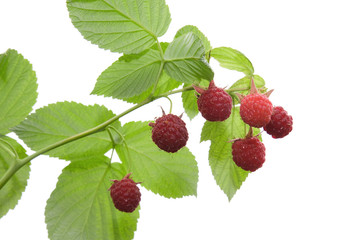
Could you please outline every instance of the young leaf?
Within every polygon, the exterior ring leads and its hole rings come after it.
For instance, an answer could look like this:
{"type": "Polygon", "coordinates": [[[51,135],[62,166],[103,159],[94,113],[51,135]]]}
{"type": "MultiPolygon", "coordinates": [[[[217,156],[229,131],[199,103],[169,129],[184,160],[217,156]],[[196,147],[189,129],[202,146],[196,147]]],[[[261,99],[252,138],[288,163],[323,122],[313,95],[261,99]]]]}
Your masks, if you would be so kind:
{"type": "MultiPolygon", "coordinates": [[[[30,168],[30,164],[26,164],[14,174],[8,182],[4,186],[0,191],[0,218],[4,216],[10,209],[14,209],[22,195],[26,187],[29,176],[30,168]]],[[[0,177],[4,175],[7,170],[14,163],[16,156],[8,145],[9,143],[21,159],[27,157],[25,149],[13,139],[3,136],[5,137],[1,137],[0,144],[0,177]],[[7,143],[2,142],[6,141],[7,143]]]]}
{"type": "Polygon", "coordinates": [[[146,90],[157,81],[161,70],[161,58],[159,52],[151,49],[140,55],[126,55],[120,58],[116,61],[99,76],[92,94],[101,95],[120,99],[133,97],[140,94],[146,90]]]}
{"type": "Polygon", "coordinates": [[[108,240],[128,240],[133,239],[139,215],[138,209],[131,213],[124,213],[117,210],[114,206],[108,190],[112,183],[110,180],[115,179],[121,180],[125,173],[120,171],[120,163],[109,163],[110,161],[106,156],[99,157],[97,161],[87,161],[73,162],[65,168],[60,176],[56,187],[47,202],[45,213],[47,227],[50,240],[76,240],[80,239],[93,240],[105,239],[108,240]]]}
{"type": "MultiPolygon", "coordinates": [[[[179,82],[171,78],[163,71],[157,84],[157,86],[153,96],[155,97],[163,93],[165,93],[174,89],[180,86],[182,82],[179,82]]],[[[141,94],[140,95],[129,98],[123,99],[126,101],[132,103],[139,103],[145,100],[152,93],[154,86],[151,86],[151,87],[141,94]]]]}
{"type": "Polygon", "coordinates": [[[251,75],[254,73],[254,69],[252,64],[248,58],[243,54],[239,51],[228,47],[218,47],[220,48],[216,48],[212,49],[211,53],[211,57],[215,58],[219,62],[222,67],[232,70],[236,70],[237,71],[242,72],[247,75],[251,75]]]}
{"type": "Polygon", "coordinates": [[[145,188],[163,196],[169,198],[178,198],[190,195],[196,195],[197,191],[198,173],[197,163],[194,157],[189,150],[185,147],[175,153],[168,153],[159,149],[153,142],[151,138],[151,128],[147,122],[131,122],[124,125],[121,132],[125,139],[122,145],[117,146],[116,150],[121,160],[126,166],[129,172],[133,172],[134,181],[140,181],[145,188]]]}
{"type": "MultiPolygon", "coordinates": [[[[182,93],[182,99],[183,105],[185,112],[191,120],[200,112],[198,110],[197,99],[195,91],[187,91],[182,93]]],[[[205,80],[201,80],[199,84],[199,86],[207,87],[209,84],[209,82],[205,80]]],[[[184,87],[191,86],[191,84],[184,84],[184,87]]]]}
{"type": "MultiPolygon", "coordinates": [[[[29,115],[27,119],[13,129],[16,134],[33,150],[36,151],[62,140],[66,139],[77,134],[88,130],[104,122],[116,115],[103,106],[96,105],[92,106],[86,106],[79,103],[71,102],[59,102],[39,109],[33,114],[29,115]]],[[[72,158],[80,157],[84,155],[98,154],[102,154],[108,151],[112,147],[112,143],[107,132],[103,131],[64,145],[46,153],[47,155],[69,160],[72,158]]],[[[120,122],[114,122],[113,126],[119,126],[120,122]]]]}
{"type": "Polygon", "coordinates": [[[201,41],[203,46],[204,46],[205,52],[207,52],[211,50],[212,48],[210,42],[206,36],[195,26],[189,25],[187,25],[182,28],[178,30],[175,36],[175,38],[177,38],[190,32],[197,36],[201,41]]]}
{"type": "Polygon", "coordinates": [[[37,97],[37,85],[35,72],[32,69],[32,65],[20,54],[16,50],[8,49],[5,54],[0,54],[0,134],[5,134],[9,133],[9,128],[13,127],[20,123],[32,110],[32,108],[36,101],[37,97]]]}
{"type": "Polygon", "coordinates": [[[230,201],[245,180],[249,172],[243,170],[234,163],[232,159],[232,145],[229,141],[233,139],[246,137],[245,136],[249,129],[240,117],[239,108],[234,108],[230,117],[226,120],[222,122],[211,122],[207,121],[204,125],[201,136],[201,141],[211,140],[211,144],[209,152],[209,163],[214,177],[217,183],[227,196],[230,201]]]}
{"type": "Polygon", "coordinates": [[[166,50],[164,57],[166,61],[164,68],[168,75],[173,78],[179,81],[186,83],[192,83],[197,80],[200,79],[212,80],[214,75],[212,70],[205,59],[205,50],[202,44],[202,40],[192,33],[190,32],[174,39],[170,44],[166,50]]]}
{"type": "Polygon", "coordinates": [[[120,1],[102,0],[67,0],[67,5],[71,19],[74,25],[86,39],[104,49],[109,49],[114,52],[134,53],[138,53],[150,47],[157,41],[157,37],[162,36],[167,30],[171,21],[169,9],[164,0],[124,0],[120,1]]]}

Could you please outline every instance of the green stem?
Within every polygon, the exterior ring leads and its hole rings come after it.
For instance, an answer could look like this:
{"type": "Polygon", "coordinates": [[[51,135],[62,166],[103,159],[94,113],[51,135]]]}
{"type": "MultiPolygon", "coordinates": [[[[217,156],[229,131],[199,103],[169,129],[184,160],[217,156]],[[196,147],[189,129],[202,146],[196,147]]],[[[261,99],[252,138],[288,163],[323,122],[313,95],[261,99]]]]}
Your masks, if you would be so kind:
{"type": "Polygon", "coordinates": [[[107,127],[106,129],[112,142],[112,147],[114,148],[116,145],[115,140],[110,130],[110,127],[107,127]]]}
{"type": "Polygon", "coordinates": [[[164,54],[163,50],[162,49],[161,45],[157,38],[156,37],[157,45],[157,46],[159,50],[160,56],[163,61],[165,61],[164,54]]]}
{"type": "Polygon", "coordinates": [[[124,137],[117,129],[112,126],[109,126],[108,129],[113,129],[111,130],[115,131],[116,134],[120,137],[122,141],[125,141],[124,137]]]}
{"type": "Polygon", "coordinates": [[[150,97],[142,102],[128,109],[120,114],[113,117],[99,125],[95,127],[82,132],[50,145],[46,147],[39,150],[31,155],[27,156],[27,157],[13,162],[13,163],[7,170],[0,180],[0,190],[20,168],[29,163],[33,159],[49,151],[66,144],[77,140],[82,138],[105,130],[107,126],[111,124],[129,113],[153,101],[159,98],[166,97],[173,94],[190,90],[194,89],[191,87],[185,87],[185,88],[161,94],[155,97],[150,97]]]}
{"type": "Polygon", "coordinates": [[[170,103],[170,107],[169,112],[171,115],[172,111],[172,105],[173,107],[172,101],[168,96],[164,97],[168,99],[170,103]]]}
{"type": "Polygon", "coordinates": [[[183,92],[193,90],[195,89],[191,86],[186,86],[188,87],[185,87],[181,89],[175,90],[162,94],[157,95],[156,98],[160,98],[169,96],[170,95],[183,92]]]}
{"type": "Polygon", "coordinates": [[[11,166],[0,180],[0,190],[4,186],[15,173],[20,168],[28,163],[33,159],[51,150],[66,144],[82,138],[104,130],[107,126],[116,121],[120,118],[142,106],[144,106],[152,101],[148,99],[132,107],[120,114],[111,118],[103,123],[95,127],[88,130],[67,138],[58,142],[57,142],[39,150],[33,154],[27,157],[16,162],[11,166]]]}

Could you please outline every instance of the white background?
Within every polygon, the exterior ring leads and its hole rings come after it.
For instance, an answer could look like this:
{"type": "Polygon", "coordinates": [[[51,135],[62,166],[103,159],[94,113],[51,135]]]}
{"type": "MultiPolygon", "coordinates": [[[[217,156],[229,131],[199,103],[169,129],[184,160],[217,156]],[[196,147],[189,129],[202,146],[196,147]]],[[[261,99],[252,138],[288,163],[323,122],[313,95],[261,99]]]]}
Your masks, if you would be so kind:
{"type": "MultiPolygon", "coordinates": [[[[267,150],[266,162],[262,168],[250,175],[230,203],[214,181],[207,160],[208,143],[199,143],[201,126],[204,121],[199,115],[191,122],[185,117],[190,133],[189,148],[196,156],[200,171],[197,197],[186,197],[182,199],[166,199],[142,189],[142,197],[140,217],[134,240],[154,239],[161,240],[176,239],[244,239],[248,240],[273,239],[360,239],[360,190],[359,126],[360,120],[359,113],[360,23],[358,0],[351,1],[313,0],[292,1],[286,0],[189,0],[175,1],[167,0],[173,20],[167,33],[161,40],[170,42],[178,29],[187,24],[196,25],[210,40],[213,47],[227,46],[240,50],[252,61],[256,73],[265,78],[267,87],[276,89],[271,98],[274,105],[282,105],[294,118],[294,130],[287,138],[276,140],[264,134],[264,140],[267,150]]],[[[89,95],[100,73],[118,58],[119,54],[103,50],[84,39],[69,19],[65,1],[33,0],[0,0],[0,53],[5,52],[9,47],[17,50],[30,60],[37,74],[39,97],[34,109],[59,101],[73,101],[89,104],[99,103],[118,113],[131,106],[118,100],[89,95]]],[[[57,178],[66,162],[42,156],[32,161],[32,170],[28,186],[17,207],[0,220],[0,240],[48,239],[44,216],[45,204],[56,184],[57,178]]],[[[161,113],[159,106],[168,107],[167,100],[159,100],[126,116],[122,121],[153,119],[161,113]]],[[[222,87],[228,86],[243,75],[236,72],[219,68],[215,60],[210,63],[215,71],[215,82],[222,87]]],[[[179,95],[173,98],[175,114],[182,112],[179,95]]]]}

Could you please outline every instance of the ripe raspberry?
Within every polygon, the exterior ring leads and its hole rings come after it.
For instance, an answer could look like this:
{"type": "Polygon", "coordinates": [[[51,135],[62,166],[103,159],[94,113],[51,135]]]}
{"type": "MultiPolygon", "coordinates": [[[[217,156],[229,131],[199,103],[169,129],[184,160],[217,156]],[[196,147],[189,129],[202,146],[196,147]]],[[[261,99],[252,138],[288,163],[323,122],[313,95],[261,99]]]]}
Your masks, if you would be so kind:
{"type": "Polygon", "coordinates": [[[157,119],[156,119],[155,123],[149,123],[150,126],[153,127],[152,132],[152,139],[157,146],[164,151],[173,153],[178,151],[180,149],[185,146],[188,139],[188,134],[185,122],[179,117],[175,115],[171,114],[166,115],[163,111],[163,116],[157,119]]]}
{"type": "Polygon", "coordinates": [[[114,204],[117,209],[124,212],[133,212],[137,207],[138,206],[141,199],[141,194],[138,187],[137,187],[135,182],[131,179],[129,178],[131,174],[132,173],[128,173],[121,181],[115,180],[111,180],[114,182],[110,188],[110,194],[114,204]]]}
{"type": "Polygon", "coordinates": [[[292,116],[288,115],[287,111],[285,111],[281,106],[277,106],[275,107],[274,107],[270,122],[265,126],[264,125],[264,129],[270,136],[271,134],[273,138],[282,138],[289,134],[292,130],[292,126],[293,122],[292,116]]]}
{"type": "Polygon", "coordinates": [[[254,172],[262,166],[265,161],[265,147],[263,143],[256,137],[251,137],[249,138],[241,139],[237,139],[232,145],[232,150],[233,160],[236,164],[238,166],[247,171],[254,172]]]}
{"type": "Polygon", "coordinates": [[[243,121],[252,127],[260,128],[264,126],[270,122],[271,116],[273,109],[272,103],[268,99],[273,90],[270,91],[264,94],[260,94],[257,89],[255,85],[254,79],[252,77],[251,84],[250,94],[246,96],[239,94],[236,95],[239,97],[241,103],[240,108],[240,115],[243,121]]]}
{"type": "Polygon", "coordinates": [[[269,100],[265,95],[256,93],[257,94],[252,94],[248,95],[241,100],[240,110],[240,114],[243,121],[249,125],[253,127],[261,128],[270,122],[273,109],[272,103],[269,100]]]}
{"type": "Polygon", "coordinates": [[[232,99],[230,95],[223,89],[215,86],[214,81],[211,81],[207,90],[194,86],[194,88],[197,92],[201,94],[197,100],[198,108],[204,118],[209,121],[224,121],[230,116],[232,107],[232,99]]]}

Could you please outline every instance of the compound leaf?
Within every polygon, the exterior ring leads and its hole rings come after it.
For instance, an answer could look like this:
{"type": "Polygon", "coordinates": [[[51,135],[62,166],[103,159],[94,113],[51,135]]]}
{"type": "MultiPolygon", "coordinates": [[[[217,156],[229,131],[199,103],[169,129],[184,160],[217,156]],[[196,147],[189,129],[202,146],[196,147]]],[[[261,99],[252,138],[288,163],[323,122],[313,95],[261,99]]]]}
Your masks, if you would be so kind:
{"type": "Polygon", "coordinates": [[[138,55],[125,55],[121,57],[116,61],[99,76],[92,94],[101,95],[120,99],[133,97],[142,93],[155,83],[159,77],[161,69],[161,59],[159,52],[151,49],[150,50],[138,55]]]}
{"type": "Polygon", "coordinates": [[[118,1],[110,0],[67,0],[67,5],[70,15],[71,20],[74,25],[86,39],[104,49],[109,49],[114,52],[134,53],[138,53],[150,47],[157,41],[157,37],[162,36],[167,30],[171,21],[169,9],[164,0],[139,0],[141,1],[127,0],[118,1]]]}
{"type": "MultiPolygon", "coordinates": [[[[73,102],[58,102],[39,109],[34,113],[29,115],[27,119],[13,129],[16,134],[33,150],[36,151],[55,143],[95,127],[116,115],[103,106],[96,105],[90,106],[86,106],[82,104],[73,102]]],[[[50,151],[46,153],[47,155],[69,160],[86,155],[99,154],[103,154],[112,148],[112,142],[105,130],[66,144],[50,151]]],[[[119,126],[120,122],[114,122],[113,126],[119,126]]]]}
{"type": "Polygon", "coordinates": [[[185,147],[175,153],[168,153],[158,148],[153,142],[151,138],[151,128],[147,122],[131,122],[124,125],[120,131],[124,138],[123,144],[117,146],[116,150],[122,162],[126,165],[128,172],[132,172],[134,180],[142,183],[141,185],[147,189],[168,198],[177,198],[190,195],[196,195],[197,191],[198,173],[197,163],[194,157],[189,150],[185,147]]]}
{"type": "Polygon", "coordinates": [[[205,59],[205,49],[202,43],[201,39],[191,32],[189,32],[178,37],[174,39],[166,49],[164,57],[166,62],[164,68],[168,75],[178,81],[186,83],[192,83],[199,79],[213,80],[214,74],[212,70],[205,59]]]}
{"type": "Polygon", "coordinates": [[[232,70],[236,70],[237,71],[242,72],[247,75],[251,75],[254,73],[254,69],[252,64],[250,61],[244,54],[237,50],[227,47],[218,47],[220,48],[215,48],[211,50],[211,57],[215,58],[219,62],[222,67],[232,70]]]}
{"type": "Polygon", "coordinates": [[[117,210],[114,206],[108,190],[112,184],[111,179],[122,179],[125,173],[121,171],[121,167],[119,163],[114,163],[110,164],[110,159],[100,155],[96,161],[81,161],[73,162],[65,168],[59,177],[57,185],[47,202],[45,213],[46,221],[49,237],[52,240],[76,240],[80,239],[93,240],[103,239],[112,240],[128,240],[133,239],[136,229],[139,216],[139,206],[133,213],[124,213],[117,210]]]}
{"type": "MultiPolygon", "coordinates": [[[[26,164],[13,175],[0,191],[0,218],[6,214],[10,209],[14,209],[22,195],[27,185],[27,181],[29,177],[30,169],[30,164],[26,164]]],[[[8,137],[4,136],[0,138],[0,176],[3,176],[5,173],[15,161],[16,157],[15,153],[13,153],[11,148],[9,145],[9,143],[21,159],[27,157],[25,149],[19,144],[14,140],[8,137]]]]}
{"type": "Polygon", "coordinates": [[[32,110],[32,108],[36,101],[37,97],[37,85],[35,72],[32,69],[32,65],[20,54],[15,50],[9,49],[4,54],[0,54],[0,134],[5,134],[9,133],[9,128],[13,127],[20,123],[32,110]]]}

